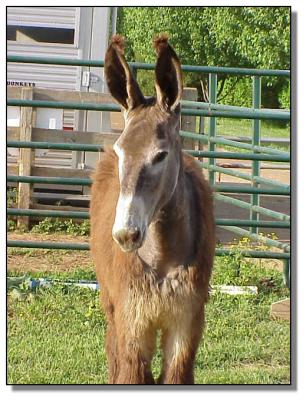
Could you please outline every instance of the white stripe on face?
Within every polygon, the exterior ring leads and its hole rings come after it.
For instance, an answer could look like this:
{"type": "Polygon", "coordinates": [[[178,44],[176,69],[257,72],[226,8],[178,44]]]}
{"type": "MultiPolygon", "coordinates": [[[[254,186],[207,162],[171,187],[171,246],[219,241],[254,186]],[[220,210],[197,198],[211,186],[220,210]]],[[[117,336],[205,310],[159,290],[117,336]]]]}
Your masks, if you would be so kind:
{"type": "Polygon", "coordinates": [[[144,202],[141,198],[137,196],[127,195],[123,195],[120,193],[117,204],[116,211],[115,221],[113,227],[113,234],[123,229],[127,229],[136,228],[140,229],[142,235],[143,234],[146,223],[144,202]]]}
{"type": "Polygon", "coordinates": [[[118,157],[118,163],[119,179],[123,178],[122,177],[122,175],[124,160],[124,151],[118,146],[117,141],[116,141],[113,146],[113,149],[118,157]]]}
{"type": "MultiPolygon", "coordinates": [[[[145,213],[145,208],[143,200],[139,197],[134,194],[120,192],[117,204],[115,221],[113,227],[113,233],[117,232],[122,229],[137,228],[143,233],[146,222],[145,213]]],[[[120,148],[116,142],[113,146],[113,148],[118,157],[118,161],[119,179],[121,181],[123,174],[124,159],[125,157],[124,151],[120,148]]]]}

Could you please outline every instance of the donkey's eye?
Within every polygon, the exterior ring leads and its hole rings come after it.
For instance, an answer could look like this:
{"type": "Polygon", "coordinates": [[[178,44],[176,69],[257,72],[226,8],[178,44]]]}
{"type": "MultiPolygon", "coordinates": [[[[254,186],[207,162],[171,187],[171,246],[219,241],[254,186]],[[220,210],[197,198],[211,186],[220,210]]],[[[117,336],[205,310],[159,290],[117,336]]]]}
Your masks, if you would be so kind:
{"type": "Polygon", "coordinates": [[[168,153],[167,151],[162,151],[156,154],[152,161],[152,163],[153,165],[158,163],[162,161],[167,157],[168,153]]]}

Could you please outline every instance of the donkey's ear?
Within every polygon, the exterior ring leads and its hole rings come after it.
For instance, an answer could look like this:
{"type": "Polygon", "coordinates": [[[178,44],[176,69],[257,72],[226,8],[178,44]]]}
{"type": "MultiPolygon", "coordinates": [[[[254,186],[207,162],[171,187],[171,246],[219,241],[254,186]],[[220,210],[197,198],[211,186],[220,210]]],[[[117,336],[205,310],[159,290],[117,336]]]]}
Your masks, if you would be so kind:
{"type": "Polygon", "coordinates": [[[131,71],[124,56],[124,38],[120,35],[114,35],[105,56],[105,63],[104,68],[107,84],[111,94],[127,111],[134,108],[141,104],[145,103],[144,97],[136,81],[133,76],[131,71]]]}
{"type": "Polygon", "coordinates": [[[155,82],[158,103],[165,109],[169,111],[174,110],[180,101],[183,89],[182,72],[180,62],[174,50],[168,43],[168,36],[164,34],[156,38],[153,43],[157,53],[157,59],[155,71],[156,79],[156,84],[155,82]]]}

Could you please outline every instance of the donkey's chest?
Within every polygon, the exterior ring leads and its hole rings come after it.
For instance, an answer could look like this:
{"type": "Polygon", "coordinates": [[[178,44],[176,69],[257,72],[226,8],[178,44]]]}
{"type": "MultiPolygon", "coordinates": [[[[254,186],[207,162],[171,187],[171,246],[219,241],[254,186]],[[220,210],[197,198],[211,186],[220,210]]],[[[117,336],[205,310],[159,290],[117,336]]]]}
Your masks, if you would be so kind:
{"type": "Polygon", "coordinates": [[[154,273],[154,271],[144,272],[142,278],[135,281],[130,285],[126,305],[127,314],[131,320],[138,321],[142,324],[152,323],[158,327],[164,326],[176,319],[188,315],[200,303],[198,286],[194,278],[197,273],[197,268],[193,266],[187,267],[179,267],[169,272],[162,278],[158,278],[154,273]]]}
{"type": "Polygon", "coordinates": [[[188,265],[192,264],[194,260],[194,254],[192,242],[192,235],[177,239],[174,231],[170,240],[166,236],[159,240],[148,238],[142,248],[138,250],[138,255],[146,273],[143,277],[144,280],[155,280],[161,288],[171,286],[176,286],[179,281],[181,283],[186,280],[188,273],[188,265]],[[154,275],[154,279],[150,277],[150,273],[154,275]],[[181,243],[178,247],[177,243],[181,243]]]}

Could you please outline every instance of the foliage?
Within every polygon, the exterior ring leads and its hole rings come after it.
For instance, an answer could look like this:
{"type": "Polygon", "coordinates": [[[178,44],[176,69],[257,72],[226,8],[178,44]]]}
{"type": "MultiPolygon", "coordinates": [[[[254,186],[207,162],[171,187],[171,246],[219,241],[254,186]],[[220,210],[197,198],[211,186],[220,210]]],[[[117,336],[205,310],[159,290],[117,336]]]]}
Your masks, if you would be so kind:
{"type": "MultiPolygon", "coordinates": [[[[16,202],[17,196],[17,189],[15,188],[11,188],[7,190],[7,195],[6,200],[7,204],[7,208],[13,208],[17,206],[16,202]]],[[[11,232],[12,231],[16,230],[17,226],[17,225],[15,220],[8,217],[7,222],[7,231],[11,232]]]]}
{"type": "Polygon", "coordinates": [[[88,220],[85,220],[81,223],[76,223],[71,219],[67,220],[58,218],[45,218],[36,225],[34,225],[31,231],[34,233],[45,233],[49,234],[54,233],[65,233],[73,235],[79,235],[83,236],[89,234],[90,224],[88,220]]]}
{"type": "Polygon", "coordinates": [[[11,189],[7,190],[7,208],[12,208],[16,206],[17,193],[17,189],[15,188],[9,188],[11,189]]]}
{"type": "MultiPolygon", "coordinates": [[[[219,257],[213,272],[213,284],[244,285],[256,285],[259,289],[263,290],[265,289],[264,285],[268,282],[271,290],[275,289],[280,294],[287,295],[288,289],[283,286],[284,279],[277,269],[272,268],[268,269],[264,268],[261,259],[257,260],[245,257],[241,254],[243,250],[250,250],[265,251],[269,250],[269,246],[259,242],[255,246],[248,237],[243,237],[238,241],[234,239],[234,244],[230,246],[231,254],[225,256],[219,257]]],[[[275,233],[265,234],[260,233],[258,234],[274,240],[278,239],[275,233]]]]}
{"type": "Polygon", "coordinates": [[[279,97],[280,104],[282,108],[289,109],[290,109],[290,83],[288,80],[280,92],[279,97]]]}
{"type": "MultiPolygon", "coordinates": [[[[119,20],[118,31],[128,37],[127,58],[132,61],[154,62],[155,58],[151,43],[152,39],[157,33],[164,32],[169,33],[172,43],[180,57],[183,64],[272,69],[290,69],[290,7],[121,7],[119,11],[119,20]]],[[[264,106],[272,108],[288,103],[288,91],[282,92],[287,84],[285,78],[267,78],[263,84],[263,98],[264,106]],[[284,99],[279,99],[280,93],[283,93],[284,99]]],[[[224,96],[228,88],[233,88],[226,96],[225,101],[245,106],[245,83],[239,83],[244,79],[224,76],[220,76],[219,89],[219,97],[224,96]]],[[[206,81],[207,75],[190,73],[185,75],[185,85],[197,86],[201,94],[200,80],[206,81]]],[[[152,94],[153,88],[149,73],[145,71],[140,72],[138,78],[146,94],[152,94]]]]}
{"type": "Polygon", "coordinates": [[[7,222],[7,231],[11,232],[16,230],[16,228],[17,226],[15,221],[10,219],[8,219],[7,222]]]}

